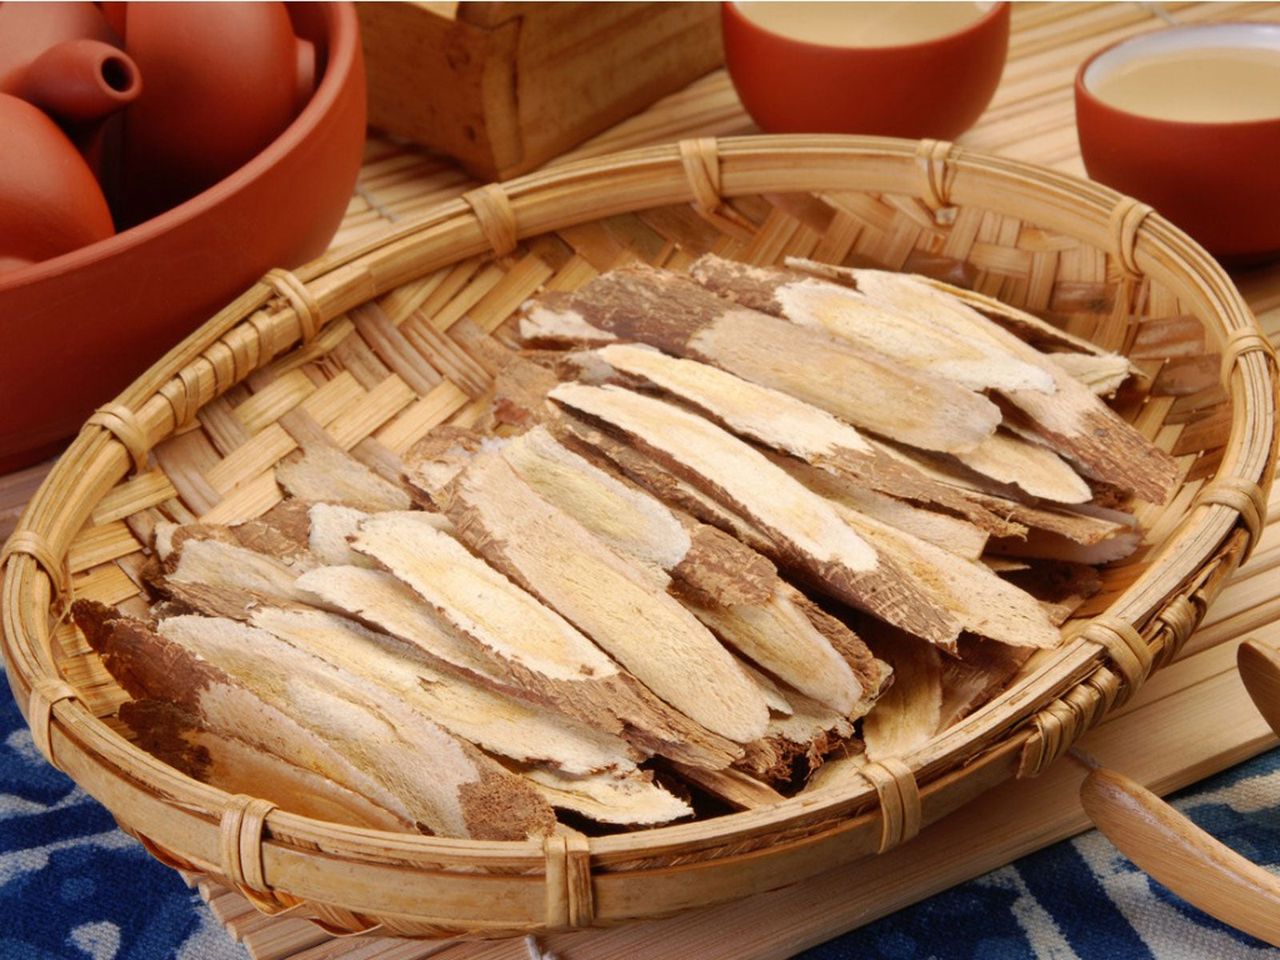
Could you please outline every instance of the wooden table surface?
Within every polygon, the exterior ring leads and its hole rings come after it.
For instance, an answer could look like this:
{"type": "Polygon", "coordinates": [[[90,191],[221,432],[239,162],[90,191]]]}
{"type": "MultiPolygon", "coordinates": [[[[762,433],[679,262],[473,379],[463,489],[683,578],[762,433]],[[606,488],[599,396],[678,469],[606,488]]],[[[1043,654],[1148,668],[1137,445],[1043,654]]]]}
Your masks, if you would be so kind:
{"type": "MultiPolygon", "coordinates": [[[[1084,771],[1062,761],[1036,780],[1009,782],[887,855],[845,867],[811,881],[736,903],[607,931],[551,937],[544,945],[563,960],[619,960],[638,957],[697,957],[701,960],[765,960],[785,957],[1088,827],[1075,795],[1084,771]]],[[[1248,565],[1238,572],[1174,664],[1152,678],[1134,699],[1081,742],[1090,755],[1163,793],[1190,783],[1274,746],[1275,740],[1253,710],[1234,671],[1234,647],[1249,634],[1280,647],[1280,527],[1270,526],[1248,565]]],[[[1163,18],[1186,22],[1241,19],[1280,21],[1280,4],[1015,3],[1009,63],[990,109],[958,143],[1084,176],[1075,134],[1071,82],[1078,65],[1089,53],[1117,39],[1160,26],[1163,18]]],[[[304,921],[263,918],[236,894],[203,883],[200,889],[228,930],[262,960],[402,960],[430,956],[454,960],[527,960],[530,954],[522,940],[463,945],[392,940],[335,941],[304,921]]],[[[348,244],[414,217],[476,184],[446,160],[373,136],[366,147],[365,165],[335,246],[348,244]]],[[[739,135],[755,131],[723,71],[717,71],[613,128],[556,162],[693,136],[739,135]]],[[[1235,275],[1236,282],[1273,343],[1280,340],[1280,263],[1235,275]]],[[[50,465],[45,464],[0,478],[0,537],[6,536],[50,465]]],[[[1268,521],[1273,524],[1280,509],[1280,486],[1269,504],[1268,521]]]]}

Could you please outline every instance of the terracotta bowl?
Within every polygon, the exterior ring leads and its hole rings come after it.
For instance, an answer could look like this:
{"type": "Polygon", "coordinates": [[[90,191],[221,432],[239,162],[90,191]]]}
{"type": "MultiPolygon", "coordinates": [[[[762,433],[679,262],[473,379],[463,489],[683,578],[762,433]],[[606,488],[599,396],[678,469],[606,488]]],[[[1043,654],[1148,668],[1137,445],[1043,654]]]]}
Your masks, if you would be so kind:
{"type": "Polygon", "coordinates": [[[352,4],[290,4],[297,34],[314,43],[324,72],[314,95],[286,131],[243,168],[188,201],[108,239],[0,277],[0,474],[52,454],[95,408],[112,397],[201,322],[273,267],[292,267],[321,255],[341,222],[360,167],[365,127],[365,80],[356,15],[352,4]]]}
{"type": "Polygon", "coordinates": [[[1180,49],[1248,45],[1280,47],[1280,24],[1246,23],[1219,23],[1173,27],[1133,37],[1097,52],[1081,65],[1074,84],[1079,143],[1089,177],[1149,203],[1219,258],[1238,265],[1280,256],[1280,117],[1243,122],[1186,122],[1155,118],[1120,109],[1098,99],[1091,88],[1111,70],[1145,56],[1180,49]]]}
{"type": "MultiPolygon", "coordinates": [[[[831,46],[795,40],[766,29],[748,19],[734,2],[722,3],[723,35],[727,69],[746,110],[763,130],[773,133],[854,133],[915,138],[952,139],[974,123],[990,101],[999,82],[1007,54],[1010,12],[1008,3],[997,3],[964,29],[930,40],[904,45],[871,47],[831,46]]],[[[851,5],[850,18],[858,15],[855,5],[851,5]]]]}

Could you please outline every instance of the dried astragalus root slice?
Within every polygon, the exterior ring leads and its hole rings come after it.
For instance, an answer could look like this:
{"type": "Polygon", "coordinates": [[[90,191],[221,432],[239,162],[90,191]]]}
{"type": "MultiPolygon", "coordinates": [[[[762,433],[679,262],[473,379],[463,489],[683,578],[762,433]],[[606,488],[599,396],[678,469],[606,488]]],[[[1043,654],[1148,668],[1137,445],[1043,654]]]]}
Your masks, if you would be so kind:
{"type": "Polygon", "coordinates": [[[411,828],[404,820],[373,802],[369,798],[315,771],[298,766],[295,759],[268,753],[244,739],[206,729],[192,712],[174,703],[145,699],[122,703],[118,716],[134,734],[135,745],[188,776],[234,794],[244,794],[265,799],[281,808],[300,815],[352,826],[403,832],[411,828]]]}
{"type": "Polygon", "coordinates": [[[1001,413],[987,398],[954,382],[912,371],[883,355],[760,312],[735,306],[680,276],[644,267],[628,267],[600,276],[568,298],[547,298],[528,307],[520,328],[527,340],[596,344],[615,339],[641,341],[671,354],[699,360],[820,407],[857,426],[925,449],[948,451],[970,450],[995,431],[1001,413]],[[575,336],[585,328],[603,335],[575,336]]]}
{"type": "Polygon", "coordinates": [[[581,777],[573,777],[542,768],[528,768],[521,772],[552,806],[577,813],[601,823],[631,826],[648,826],[669,822],[689,816],[694,812],[689,804],[665,789],[653,779],[651,774],[636,770],[620,774],[604,773],[581,777]]]}
{"type": "Polygon", "coordinates": [[[493,753],[525,764],[552,764],[566,775],[581,776],[606,770],[633,771],[638,756],[624,741],[545,709],[526,704],[458,675],[445,673],[408,644],[369,629],[349,619],[324,611],[265,608],[254,611],[252,624],[354,676],[358,676],[458,736],[493,753]]]}
{"type": "Polygon", "coordinates": [[[660,501],[560,444],[544,429],[538,428],[502,447],[501,456],[539,495],[568,513],[613,550],[652,570],[653,588],[671,591],[706,625],[731,646],[801,692],[848,715],[863,710],[872,697],[865,677],[858,673],[857,636],[833,618],[826,618],[820,627],[797,601],[798,592],[779,577],[772,562],[721,531],[675,512],[660,501]],[[828,634],[839,635],[843,646],[854,650],[851,658],[835,646],[828,634]]]}
{"type": "Polygon", "coordinates": [[[892,556],[882,554],[845,523],[832,505],[809,490],[754,449],[707,420],[659,400],[618,388],[563,384],[551,392],[552,399],[581,414],[605,422],[643,450],[694,483],[723,506],[743,514],[763,530],[784,563],[804,570],[815,585],[916,635],[941,644],[952,644],[960,629],[958,622],[896,564],[892,556]]]}
{"type": "Polygon", "coordinates": [[[376,559],[426,601],[426,608],[473,648],[474,655],[486,661],[491,671],[575,718],[627,738],[632,743],[673,758],[714,768],[726,765],[741,754],[740,748],[667,706],[562,617],[467,551],[459,542],[430,524],[405,514],[374,515],[362,522],[352,546],[376,559]]]}
{"type": "Polygon", "coordinates": [[[691,266],[690,274],[699,284],[731,301],[878,352],[916,370],[953,381],[974,390],[1001,389],[1027,389],[1052,392],[1053,379],[1042,370],[1023,361],[989,341],[965,337],[934,322],[925,314],[876,301],[850,286],[789,270],[755,267],[706,254],[691,266]]]}
{"type": "Polygon", "coordinates": [[[742,438],[755,441],[803,461],[845,483],[905,500],[931,503],[964,515],[991,532],[1006,536],[1019,532],[974,505],[954,488],[930,478],[900,458],[890,456],[848,424],[819,408],[774,389],[755,384],[715,367],[692,360],[673,358],[653,350],[630,345],[611,345],[592,352],[607,368],[650,388],[656,388],[690,406],[742,438]]]}
{"type": "Polygon", "coordinates": [[[652,578],[609,548],[571,516],[537,495],[498,454],[481,454],[458,475],[449,488],[445,512],[453,522],[459,538],[490,563],[581,630],[662,699],[704,727],[742,744],[762,737],[768,716],[764,698],[713,634],[666,592],[652,590],[652,578]]]}
{"type": "Polygon", "coordinates": [[[1057,452],[1079,464],[1094,477],[1129,489],[1150,502],[1165,503],[1177,478],[1175,461],[1112,411],[1090,389],[1073,378],[1062,367],[955,296],[916,277],[884,271],[831,268],[846,278],[861,292],[873,300],[903,310],[917,311],[960,335],[992,342],[1026,363],[1040,368],[1053,379],[1054,389],[1050,392],[1022,389],[1000,389],[1000,393],[1027,417],[1037,434],[1057,452]]]}
{"type": "Polygon", "coordinates": [[[434,723],[410,721],[397,712],[393,719],[361,686],[312,657],[293,650],[265,632],[229,619],[189,616],[162,620],[157,633],[141,622],[123,618],[103,606],[81,602],[75,619],[109,670],[132,695],[180,705],[211,730],[238,739],[315,772],[395,814],[404,824],[445,836],[512,839],[548,832],[555,823],[549,808],[533,790],[472,747],[456,739],[434,723]]]}
{"type": "Polygon", "coordinates": [[[949,659],[934,647],[907,636],[893,635],[892,631],[872,632],[870,641],[875,651],[893,666],[893,682],[861,724],[867,759],[878,762],[890,757],[903,757],[932,738],[939,731],[944,693],[944,661],[949,659]]]}
{"type": "Polygon", "coordinates": [[[276,480],[291,496],[305,500],[341,503],[367,510],[393,510],[408,509],[411,504],[406,490],[391,483],[336,446],[313,444],[299,455],[288,457],[275,468],[276,480]]]}

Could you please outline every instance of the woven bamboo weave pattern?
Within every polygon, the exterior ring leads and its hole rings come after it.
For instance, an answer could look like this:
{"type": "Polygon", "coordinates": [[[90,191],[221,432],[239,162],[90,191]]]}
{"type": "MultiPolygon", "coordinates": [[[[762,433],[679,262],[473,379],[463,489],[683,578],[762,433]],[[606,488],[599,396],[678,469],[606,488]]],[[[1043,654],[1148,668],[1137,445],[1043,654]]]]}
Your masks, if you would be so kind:
{"type": "Polygon", "coordinates": [[[439,424],[469,425],[486,412],[493,376],[487,339],[514,347],[513,311],[539,288],[571,290],[611,267],[638,260],[680,271],[705,251],[756,265],[796,256],[930,274],[1045,314],[1071,333],[1129,355],[1142,372],[1116,401],[1119,412],[1178,461],[1182,482],[1170,505],[1140,511],[1149,546],[1105,575],[1105,589],[1081,614],[1107,616],[1082,627],[1083,639],[1035,662],[1020,685],[923,748],[838,796],[804,794],[775,808],[643,833],[553,844],[459,842],[369,834],[255,808],[178,775],[126,746],[114,714],[124,696],[72,626],[38,616],[50,584],[26,553],[15,553],[5,573],[33,584],[7,632],[16,676],[62,677],[78,694],[50,707],[50,747],[63,764],[168,862],[293,906],[332,929],[418,936],[494,934],[603,923],[739,895],[898,843],[951,807],[1010,774],[1036,772],[1113,704],[1130,695],[1177,637],[1157,615],[1176,596],[1179,627],[1208,601],[1246,546],[1237,502],[1196,498],[1214,476],[1260,485],[1272,470],[1272,388],[1266,354],[1238,351],[1230,393],[1201,361],[1251,320],[1228,286],[1163,224],[1102,190],[1043,175],[1033,188],[996,190],[1028,171],[956,148],[929,147],[923,179],[917,147],[891,141],[797,138],[697,143],[528,178],[454,202],[376,242],[251,289],[117,401],[113,415],[88,426],[20,527],[46,539],[51,557],[67,557],[74,596],[138,609],[144,549],[158,520],[228,523],[256,517],[281,501],[273,467],[298,448],[321,444],[344,450],[377,472],[395,477],[397,457],[439,424]],[[292,871],[316,844],[359,866],[359,885],[301,881],[292,871]],[[656,895],[648,877],[670,867],[700,872],[698,888],[656,895]],[[129,765],[144,790],[102,778],[107,754],[129,765]],[[407,895],[390,877],[403,862],[433,878],[407,895]],[[768,873],[741,869],[741,855],[766,848],[768,873]]]}
{"type": "MultiPolygon", "coordinates": [[[[1168,789],[1238,760],[1265,745],[1241,718],[1209,741],[1168,748],[1150,731],[1181,728],[1209,732],[1202,702],[1227,709],[1234,695],[1218,674],[1242,631],[1274,638],[1278,602],[1268,582],[1277,557],[1274,531],[1252,538],[1252,559],[1205,616],[1208,601],[1219,591],[1233,563],[1210,566],[1166,602],[1147,629],[1158,671],[1123,708],[1111,709],[1121,685],[1117,675],[1102,668],[1037,712],[1019,754],[1027,773],[1041,771],[1110,709],[1109,722],[1089,735],[1085,744],[1109,763],[1168,789]],[[1202,673],[1207,679],[1189,687],[1190,677],[1202,673]]],[[[1068,86],[1072,65],[1098,45],[1158,25],[1151,10],[1134,4],[1019,5],[1013,10],[1015,29],[1005,81],[986,117],[959,142],[1079,174],[1068,86]]],[[[870,864],[854,864],[829,876],[879,914],[1083,826],[1056,813],[1061,798],[1073,794],[1069,762],[1034,780],[1008,785],[1049,818],[1045,824],[1026,822],[993,847],[973,848],[963,830],[979,834],[991,811],[976,803],[920,839],[870,864]],[[952,863],[936,848],[946,835],[952,863]],[[940,853],[944,869],[930,868],[940,853]]],[[[475,185],[447,164],[375,139],[370,143],[364,175],[339,240],[350,247],[475,185]]],[[[854,922],[829,913],[819,922],[810,902],[827,889],[826,876],[748,901],[700,911],[697,916],[737,936],[716,937],[718,956],[780,956],[781,945],[825,939],[854,922]]],[[[238,939],[241,935],[254,957],[324,956],[401,957],[432,955],[441,947],[388,939],[339,945],[293,910],[277,920],[258,914],[238,895],[207,879],[199,884],[238,939]]],[[[750,127],[722,73],[707,78],[583,148],[582,157],[657,141],[747,132],[750,127]]],[[[41,560],[56,584],[73,562],[83,575],[92,550],[107,548],[128,511],[127,497],[141,494],[147,484],[169,484],[162,472],[151,468],[149,480],[100,501],[88,528],[77,539],[72,553],[53,549],[47,536],[27,530],[17,552],[41,560]]],[[[697,922],[687,916],[636,928],[554,938],[543,942],[574,957],[628,957],[651,947],[676,951],[698,941],[697,922]]],[[[262,347],[279,336],[265,316],[249,320],[267,339],[240,336],[211,345],[205,352],[218,377],[239,383],[255,365],[262,347]]],[[[1277,17],[1275,4],[1164,4],[1180,20],[1277,17]]],[[[1280,305],[1272,273],[1239,276],[1242,290],[1268,331],[1275,332],[1280,305]]],[[[0,480],[0,537],[12,529],[42,470],[0,480]]],[[[1177,394],[1180,377],[1203,385],[1213,355],[1169,357],[1160,390],[1177,394]]],[[[1231,425],[1220,413],[1186,426],[1185,449],[1217,444],[1231,425]]],[[[448,956],[525,957],[519,940],[505,945],[459,944],[446,950],[448,956]]],[[[1257,353],[1265,341],[1247,329],[1232,332],[1220,359],[1229,385],[1236,345],[1257,353]]],[[[52,727],[38,718],[47,700],[33,692],[28,713],[36,729],[63,731],[70,702],[60,701],[52,727]]],[[[1219,486],[1232,509],[1257,498],[1248,481],[1224,476],[1219,486]]],[[[1156,338],[1133,346],[1155,363],[1177,327],[1171,323],[1158,328],[1156,338]]],[[[926,163],[910,189],[932,210],[926,163]]],[[[1192,501],[1218,503],[1214,488],[1204,483],[1192,501]]],[[[165,388],[183,407],[189,381],[165,388]]],[[[52,696],[60,682],[43,676],[37,684],[52,696]]],[[[240,306],[271,295],[265,286],[240,306]]]]}

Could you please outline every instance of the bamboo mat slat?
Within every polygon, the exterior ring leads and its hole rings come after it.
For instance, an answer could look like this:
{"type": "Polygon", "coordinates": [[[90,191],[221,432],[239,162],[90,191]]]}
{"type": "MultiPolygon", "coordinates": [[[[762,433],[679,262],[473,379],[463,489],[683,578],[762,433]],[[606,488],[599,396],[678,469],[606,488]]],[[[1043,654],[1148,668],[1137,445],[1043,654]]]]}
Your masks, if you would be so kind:
{"type": "MultiPolygon", "coordinates": [[[[1084,771],[1061,762],[1037,780],[1010,781],[892,853],[759,897],[654,923],[554,938],[544,945],[564,960],[610,960],[643,956],[694,956],[710,960],[782,958],[1080,831],[1088,826],[1075,795],[1084,771]]],[[[1234,649],[1246,634],[1280,645],[1280,589],[1274,571],[1280,564],[1280,528],[1272,527],[1181,652],[1179,661],[1154,677],[1133,701],[1081,741],[1090,753],[1163,794],[1247,758],[1274,744],[1234,674],[1234,649]]],[[[1162,24],[1152,3],[1058,4],[1015,4],[1009,63],[988,113],[959,143],[1083,176],[1074,127],[1071,83],[1080,60],[1103,45],[1162,24]]],[[[529,955],[521,940],[488,944],[442,944],[389,939],[333,940],[305,921],[261,917],[238,895],[203,881],[197,887],[218,918],[260,960],[408,960],[430,956],[453,960],[525,960],[529,955]]],[[[360,180],[334,244],[337,249],[404,222],[477,185],[448,161],[376,136],[368,141],[360,180]]],[[[754,130],[723,71],[716,71],[580,146],[554,163],[689,137],[748,133],[754,130]]],[[[1280,342],[1280,264],[1237,276],[1238,284],[1273,342],[1280,342]]],[[[1179,3],[1162,6],[1178,22],[1241,19],[1280,21],[1280,4],[1179,3]]],[[[0,538],[7,536],[50,465],[44,464],[0,478],[0,538]]],[[[132,509],[122,502],[119,513],[106,506],[72,551],[87,564],[127,546],[116,520],[132,509]]],[[[472,278],[458,272],[424,295],[446,304],[454,287],[472,278]]],[[[1268,522],[1280,516],[1279,486],[1269,503],[1268,522]]],[[[138,488],[138,497],[157,496],[165,492],[138,488]]]]}

